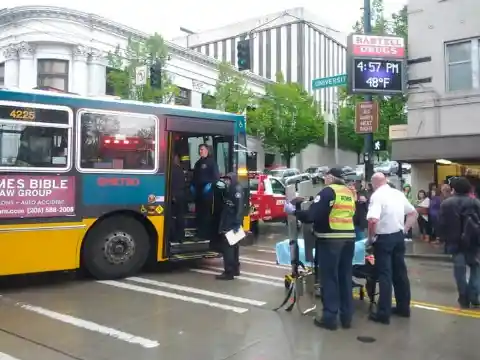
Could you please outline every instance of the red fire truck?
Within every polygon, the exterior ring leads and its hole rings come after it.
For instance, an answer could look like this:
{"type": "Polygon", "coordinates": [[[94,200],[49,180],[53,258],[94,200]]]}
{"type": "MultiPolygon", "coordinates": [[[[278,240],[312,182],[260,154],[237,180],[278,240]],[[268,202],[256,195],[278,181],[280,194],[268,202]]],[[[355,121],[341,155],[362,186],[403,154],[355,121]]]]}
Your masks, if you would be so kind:
{"type": "Polygon", "coordinates": [[[281,222],[286,221],[287,214],[284,211],[284,207],[286,196],[286,188],[280,180],[265,174],[263,174],[256,172],[249,173],[250,201],[250,208],[251,230],[254,235],[258,235],[258,227],[259,221],[268,222],[281,222]]]}

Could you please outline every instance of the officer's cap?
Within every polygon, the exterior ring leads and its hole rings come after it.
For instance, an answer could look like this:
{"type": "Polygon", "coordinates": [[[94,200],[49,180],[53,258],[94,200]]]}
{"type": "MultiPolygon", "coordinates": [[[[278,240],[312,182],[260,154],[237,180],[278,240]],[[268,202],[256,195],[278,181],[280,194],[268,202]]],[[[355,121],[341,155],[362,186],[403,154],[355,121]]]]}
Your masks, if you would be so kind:
{"type": "Polygon", "coordinates": [[[337,168],[335,167],[328,170],[327,175],[332,175],[333,177],[340,178],[340,179],[343,178],[343,172],[341,168],[337,168]]]}

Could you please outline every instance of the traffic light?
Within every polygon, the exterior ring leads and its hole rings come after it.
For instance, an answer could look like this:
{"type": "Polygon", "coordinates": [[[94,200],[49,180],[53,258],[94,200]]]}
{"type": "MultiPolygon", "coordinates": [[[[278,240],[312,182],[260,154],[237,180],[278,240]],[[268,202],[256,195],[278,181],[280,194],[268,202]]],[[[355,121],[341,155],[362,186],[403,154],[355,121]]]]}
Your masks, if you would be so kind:
{"type": "Polygon", "coordinates": [[[240,40],[237,45],[237,66],[239,71],[250,70],[251,70],[251,65],[250,46],[250,42],[249,38],[244,40],[240,40]]]}
{"type": "Polygon", "coordinates": [[[153,88],[161,88],[162,84],[162,68],[161,63],[157,61],[151,66],[150,67],[150,86],[153,88]]]}

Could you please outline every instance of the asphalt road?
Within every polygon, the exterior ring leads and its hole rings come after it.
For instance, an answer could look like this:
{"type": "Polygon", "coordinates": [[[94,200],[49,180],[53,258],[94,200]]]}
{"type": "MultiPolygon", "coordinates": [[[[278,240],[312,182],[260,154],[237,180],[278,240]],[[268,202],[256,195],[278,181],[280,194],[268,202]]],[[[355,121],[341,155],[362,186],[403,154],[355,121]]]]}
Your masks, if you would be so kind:
{"type": "Polygon", "coordinates": [[[119,281],[72,280],[67,276],[28,277],[4,282],[0,291],[0,360],[130,360],[134,359],[219,360],[282,360],[325,359],[348,360],[355,359],[384,360],[421,359],[425,360],[478,359],[477,345],[480,312],[458,310],[450,265],[441,263],[409,262],[413,296],[412,319],[393,319],[390,326],[374,324],[367,320],[367,303],[357,300],[353,329],[331,332],[313,327],[311,316],[301,316],[298,312],[272,311],[281,301],[284,295],[283,276],[289,269],[275,264],[275,256],[270,243],[280,236],[280,227],[273,227],[256,246],[241,248],[242,275],[234,281],[226,282],[216,281],[213,276],[221,270],[220,260],[203,262],[195,268],[160,269],[143,273],[136,277],[119,281]],[[359,341],[357,337],[371,337],[375,342],[367,343],[359,341]]]}

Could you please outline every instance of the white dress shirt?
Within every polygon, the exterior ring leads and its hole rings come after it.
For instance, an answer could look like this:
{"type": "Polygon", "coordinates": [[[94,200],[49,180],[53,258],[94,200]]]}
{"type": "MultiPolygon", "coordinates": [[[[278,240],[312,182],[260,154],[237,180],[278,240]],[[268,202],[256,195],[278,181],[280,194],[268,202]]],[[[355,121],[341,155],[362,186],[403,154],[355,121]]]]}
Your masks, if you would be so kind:
{"type": "Polygon", "coordinates": [[[405,221],[405,215],[415,211],[414,207],[402,192],[393,188],[392,188],[388,184],[380,186],[371,196],[369,208],[367,215],[367,220],[372,219],[377,219],[376,234],[392,234],[400,231],[404,231],[405,221]]]}

